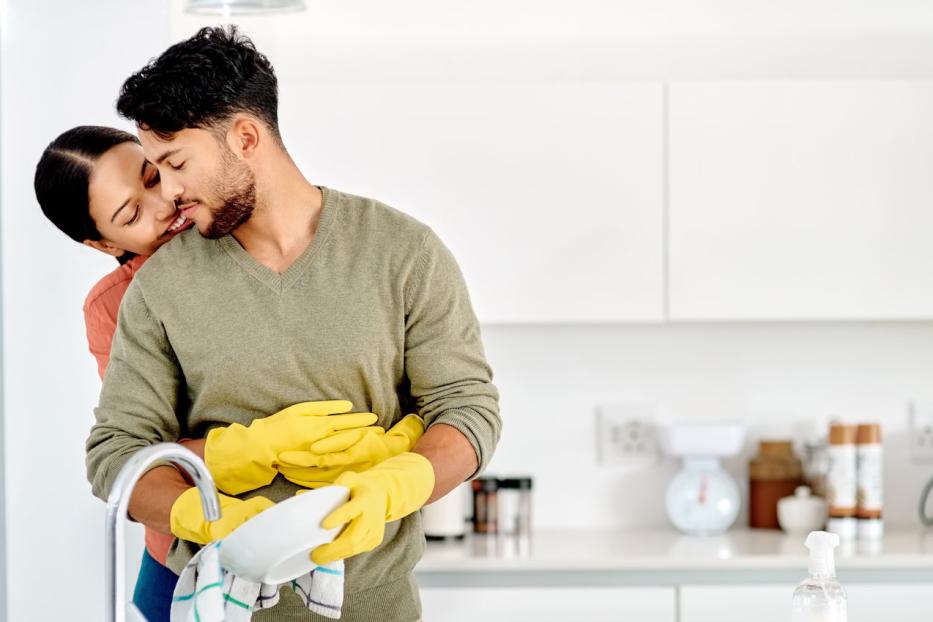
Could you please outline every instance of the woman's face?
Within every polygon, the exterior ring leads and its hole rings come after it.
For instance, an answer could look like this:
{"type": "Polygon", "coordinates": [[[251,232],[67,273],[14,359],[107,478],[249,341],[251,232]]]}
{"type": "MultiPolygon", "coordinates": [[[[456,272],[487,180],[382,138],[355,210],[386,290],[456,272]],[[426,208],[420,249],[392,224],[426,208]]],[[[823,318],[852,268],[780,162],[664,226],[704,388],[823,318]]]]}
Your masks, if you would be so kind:
{"type": "Polygon", "coordinates": [[[193,224],[178,211],[173,203],[162,198],[159,185],[160,181],[158,170],[144,159],[142,148],[137,143],[127,142],[113,147],[98,158],[89,179],[89,211],[103,239],[96,241],[86,240],[85,244],[114,256],[119,256],[127,251],[143,255],[151,255],[174,235],[193,224]]]}

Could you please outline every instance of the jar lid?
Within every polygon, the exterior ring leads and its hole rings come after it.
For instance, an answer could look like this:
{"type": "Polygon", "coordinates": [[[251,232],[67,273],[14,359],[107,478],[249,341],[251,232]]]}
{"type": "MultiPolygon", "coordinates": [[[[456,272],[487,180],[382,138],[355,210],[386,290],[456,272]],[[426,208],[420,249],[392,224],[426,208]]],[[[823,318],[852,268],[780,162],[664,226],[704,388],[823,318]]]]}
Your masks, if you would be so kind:
{"type": "Polygon", "coordinates": [[[829,445],[837,445],[856,444],[857,429],[855,425],[837,422],[830,424],[829,441],[829,445]]]}
{"type": "Polygon", "coordinates": [[[483,492],[487,493],[496,492],[499,487],[499,480],[493,477],[480,477],[475,479],[471,482],[472,488],[474,492],[483,492]]]}
{"type": "Polygon", "coordinates": [[[788,440],[763,440],[759,442],[759,454],[766,456],[789,457],[794,457],[792,441],[788,440]]]}
{"type": "Polygon", "coordinates": [[[520,477],[509,477],[498,480],[499,488],[506,489],[532,490],[533,482],[531,477],[522,476],[520,477]]]}
{"type": "Polygon", "coordinates": [[[857,444],[881,444],[881,426],[877,423],[867,423],[865,424],[859,424],[857,428],[856,440],[857,444]]]}
{"type": "Polygon", "coordinates": [[[749,461],[749,477],[753,480],[800,480],[802,476],[802,464],[793,451],[791,441],[760,441],[759,446],[759,453],[749,461]]]}

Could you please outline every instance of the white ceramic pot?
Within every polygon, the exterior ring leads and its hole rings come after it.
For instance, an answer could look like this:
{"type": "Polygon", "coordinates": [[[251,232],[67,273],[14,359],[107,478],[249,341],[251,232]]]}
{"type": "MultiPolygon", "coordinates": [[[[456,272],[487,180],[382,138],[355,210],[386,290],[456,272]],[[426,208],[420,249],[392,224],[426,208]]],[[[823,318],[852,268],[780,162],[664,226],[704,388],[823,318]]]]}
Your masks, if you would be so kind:
{"type": "Polygon", "coordinates": [[[794,495],[782,498],[778,502],[777,511],[779,524],[785,532],[795,534],[806,534],[812,531],[822,530],[827,518],[827,504],[822,498],[812,496],[810,488],[806,486],[798,486],[794,495]]]}

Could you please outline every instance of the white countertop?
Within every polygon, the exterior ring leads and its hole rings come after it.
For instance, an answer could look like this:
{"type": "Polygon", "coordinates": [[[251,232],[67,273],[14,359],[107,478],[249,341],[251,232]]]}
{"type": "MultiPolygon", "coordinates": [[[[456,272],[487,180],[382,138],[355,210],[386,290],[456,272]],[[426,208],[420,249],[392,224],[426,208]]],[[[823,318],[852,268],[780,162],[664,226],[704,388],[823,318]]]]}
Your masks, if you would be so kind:
{"type": "MultiPolygon", "coordinates": [[[[419,574],[442,572],[463,573],[497,571],[692,571],[792,570],[799,574],[806,574],[807,552],[803,544],[804,536],[790,536],[778,531],[741,529],[732,530],[721,536],[700,537],[686,536],[669,529],[645,530],[607,530],[543,530],[535,532],[529,540],[521,544],[514,538],[469,534],[465,540],[449,542],[429,542],[424,556],[416,569],[419,574]]],[[[874,570],[895,569],[903,570],[918,569],[933,573],[933,530],[911,529],[889,529],[883,540],[872,543],[845,543],[837,550],[836,563],[840,572],[850,569],[874,570]]]]}

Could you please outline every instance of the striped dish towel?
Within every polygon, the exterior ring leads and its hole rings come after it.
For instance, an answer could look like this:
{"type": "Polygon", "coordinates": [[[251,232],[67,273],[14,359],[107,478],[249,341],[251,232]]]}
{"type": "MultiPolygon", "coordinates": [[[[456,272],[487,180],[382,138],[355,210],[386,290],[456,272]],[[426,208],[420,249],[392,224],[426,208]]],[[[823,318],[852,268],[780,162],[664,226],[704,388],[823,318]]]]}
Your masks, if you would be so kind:
{"type": "MultiPolygon", "coordinates": [[[[279,586],[266,584],[237,577],[220,566],[219,551],[222,541],[217,541],[203,547],[186,565],[175,587],[170,619],[174,622],[242,622],[250,620],[254,611],[273,607],[279,602],[279,586]]],[[[291,587],[309,610],[332,619],[340,619],[344,586],[344,562],[340,560],[325,566],[320,566],[290,582],[291,587]]]]}

